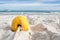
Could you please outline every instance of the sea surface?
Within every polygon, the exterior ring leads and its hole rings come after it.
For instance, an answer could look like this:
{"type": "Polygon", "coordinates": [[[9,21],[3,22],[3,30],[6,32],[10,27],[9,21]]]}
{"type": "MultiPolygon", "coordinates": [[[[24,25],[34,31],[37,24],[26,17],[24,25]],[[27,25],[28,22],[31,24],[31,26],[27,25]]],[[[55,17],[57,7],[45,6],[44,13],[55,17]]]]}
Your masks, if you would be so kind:
{"type": "Polygon", "coordinates": [[[21,11],[15,12],[17,11],[10,12],[6,11],[8,12],[4,12],[0,11],[0,15],[26,15],[24,14],[33,15],[59,15],[60,13],[60,12],[56,12],[46,11],[21,11]]]}

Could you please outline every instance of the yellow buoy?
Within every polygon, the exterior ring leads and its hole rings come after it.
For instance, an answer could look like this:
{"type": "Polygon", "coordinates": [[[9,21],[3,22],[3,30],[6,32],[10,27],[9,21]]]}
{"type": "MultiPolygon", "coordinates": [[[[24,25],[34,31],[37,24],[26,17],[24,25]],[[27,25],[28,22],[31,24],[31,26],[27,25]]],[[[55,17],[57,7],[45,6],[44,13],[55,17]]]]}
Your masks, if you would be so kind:
{"type": "Polygon", "coordinates": [[[12,21],[12,23],[11,27],[12,31],[16,32],[18,28],[19,24],[21,26],[22,30],[20,31],[28,31],[28,20],[23,16],[19,16],[15,17],[12,21]]]}

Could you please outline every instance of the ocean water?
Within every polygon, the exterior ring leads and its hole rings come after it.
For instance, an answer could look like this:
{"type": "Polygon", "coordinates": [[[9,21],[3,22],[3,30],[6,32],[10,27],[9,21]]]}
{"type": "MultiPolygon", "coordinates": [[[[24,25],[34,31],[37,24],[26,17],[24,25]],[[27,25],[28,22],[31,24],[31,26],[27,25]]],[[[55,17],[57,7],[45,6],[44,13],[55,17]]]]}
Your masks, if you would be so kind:
{"type": "Polygon", "coordinates": [[[59,15],[60,13],[58,10],[57,12],[51,11],[53,12],[49,11],[22,11],[18,12],[20,11],[16,12],[15,11],[11,12],[7,12],[9,11],[5,12],[0,11],[0,15],[27,15],[25,14],[32,15],[59,15]]]}

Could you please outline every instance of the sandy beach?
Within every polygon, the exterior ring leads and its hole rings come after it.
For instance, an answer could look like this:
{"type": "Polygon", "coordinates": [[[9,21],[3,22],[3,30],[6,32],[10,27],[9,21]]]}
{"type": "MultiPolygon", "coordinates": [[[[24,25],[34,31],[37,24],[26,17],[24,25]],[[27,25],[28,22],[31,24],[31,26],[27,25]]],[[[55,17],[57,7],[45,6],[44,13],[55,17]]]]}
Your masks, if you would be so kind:
{"type": "MultiPolygon", "coordinates": [[[[58,15],[29,15],[25,14],[24,16],[28,19],[29,25],[29,29],[28,34],[29,34],[28,38],[30,38],[27,40],[60,40],[60,16],[58,15]]],[[[15,33],[16,32],[13,32],[10,30],[11,26],[12,19],[16,16],[19,16],[17,15],[0,15],[0,40],[13,40],[15,33]]],[[[25,36],[23,34],[20,35],[25,36]]],[[[20,36],[19,35],[19,37],[20,37],[20,36]]],[[[22,39],[23,39],[23,38],[22,37],[22,39]]]]}

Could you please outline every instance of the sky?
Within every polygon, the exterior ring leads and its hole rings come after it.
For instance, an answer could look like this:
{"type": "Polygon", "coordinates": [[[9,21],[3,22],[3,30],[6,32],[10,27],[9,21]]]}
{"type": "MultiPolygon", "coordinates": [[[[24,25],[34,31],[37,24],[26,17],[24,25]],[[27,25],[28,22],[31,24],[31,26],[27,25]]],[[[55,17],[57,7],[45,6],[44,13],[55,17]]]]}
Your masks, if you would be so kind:
{"type": "Polygon", "coordinates": [[[60,10],[60,0],[0,0],[0,10],[8,10],[6,9],[11,10],[60,10]]]}

